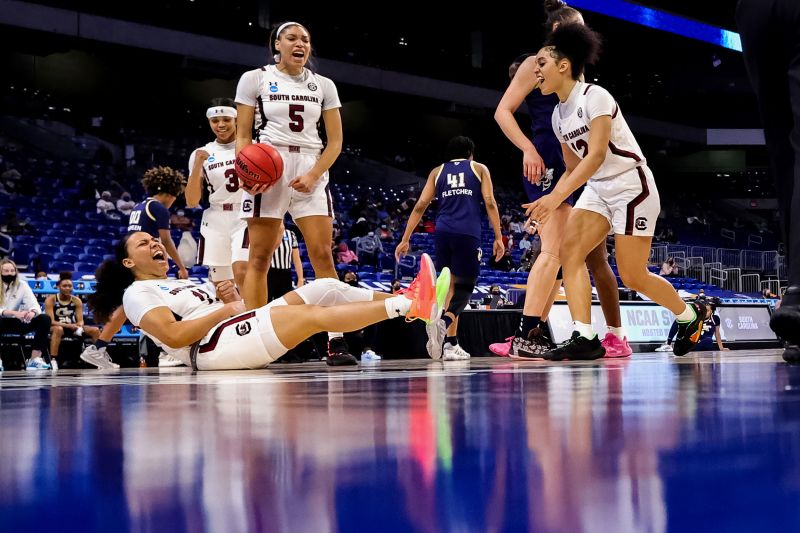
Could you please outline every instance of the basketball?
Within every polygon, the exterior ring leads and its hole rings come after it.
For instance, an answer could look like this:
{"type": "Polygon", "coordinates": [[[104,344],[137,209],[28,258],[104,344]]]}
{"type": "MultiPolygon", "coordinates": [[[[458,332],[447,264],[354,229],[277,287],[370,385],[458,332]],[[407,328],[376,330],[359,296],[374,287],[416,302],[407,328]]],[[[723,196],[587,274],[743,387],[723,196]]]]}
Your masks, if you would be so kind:
{"type": "Polygon", "coordinates": [[[283,173],[283,159],[276,149],[268,144],[257,143],[247,146],[240,151],[235,162],[235,166],[238,177],[248,186],[261,185],[271,186],[280,179],[283,173]]]}

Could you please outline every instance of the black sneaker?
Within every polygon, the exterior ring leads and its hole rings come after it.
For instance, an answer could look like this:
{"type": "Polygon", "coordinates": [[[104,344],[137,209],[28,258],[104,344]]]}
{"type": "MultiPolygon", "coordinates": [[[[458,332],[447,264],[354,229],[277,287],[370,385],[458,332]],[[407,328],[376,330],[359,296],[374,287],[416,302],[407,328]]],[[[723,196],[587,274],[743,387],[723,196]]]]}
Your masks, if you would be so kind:
{"type": "Polygon", "coordinates": [[[696,314],[695,320],[685,323],[678,323],[678,331],[673,346],[673,353],[677,356],[683,356],[692,350],[696,345],[701,337],[705,315],[707,310],[706,305],[695,302],[690,303],[696,314]]]}
{"type": "Polygon", "coordinates": [[[527,339],[520,338],[520,339],[515,338],[512,342],[513,351],[517,357],[537,359],[542,359],[544,354],[552,350],[556,347],[545,333],[540,327],[536,327],[529,331],[527,339]]]}
{"type": "Polygon", "coordinates": [[[339,366],[358,365],[358,361],[353,355],[349,353],[349,348],[344,338],[342,337],[329,339],[328,350],[328,356],[326,359],[327,366],[339,366]]]}
{"type": "Polygon", "coordinates": [[[598,335],[595,335],[593,339],[588,339],[584,337],[577,331],[573,331],[571,338],[564,343],[559,347],[543,354],[544,359],[553,361],[572,360],[593,360],[602,358],[605,354],[605,349],[602,345],[598,335]]]}

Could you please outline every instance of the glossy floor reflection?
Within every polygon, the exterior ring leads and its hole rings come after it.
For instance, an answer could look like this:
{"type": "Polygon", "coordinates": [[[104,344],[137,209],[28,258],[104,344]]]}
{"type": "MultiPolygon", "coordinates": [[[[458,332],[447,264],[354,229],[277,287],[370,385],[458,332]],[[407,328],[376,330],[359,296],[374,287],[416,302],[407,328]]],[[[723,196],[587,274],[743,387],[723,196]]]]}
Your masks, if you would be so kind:
{"type": "Polygon", "coordinates": [[[800,367],[785,366],[775,350],[692,356],[680,359],[661,354],[637,354],[633,359],[587,363],[515,363],[495,358],[449,363],[429,361],[387,361],[354,369],[329,369],[321,364],[279,365],[265,371],[196,373],[184,369],[114,372],[4,373],[0,379],[0,530],[11,532],[44,531],[297,532],[354,531],[539,531],[547,532],[800,531],[800,367]]]}

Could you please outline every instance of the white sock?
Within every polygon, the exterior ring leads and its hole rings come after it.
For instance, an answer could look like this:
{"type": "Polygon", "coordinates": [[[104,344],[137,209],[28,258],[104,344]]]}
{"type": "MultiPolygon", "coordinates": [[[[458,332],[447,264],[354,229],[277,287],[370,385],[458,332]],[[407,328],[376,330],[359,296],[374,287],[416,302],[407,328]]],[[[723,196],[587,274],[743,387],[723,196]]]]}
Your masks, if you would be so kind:
{"type": "Polygon", "coordinates": [[[407,315],[411,307],[412,302],[413,301],[403,295],[392,297],[384,300],[384,303],[388,318],[394,318],[407,315]]]}
{"type": "Polygon", "coordinates": [[[686,303],[686,307],[682,313],[676,315],[676,320],[680,323],[686,323],[691,321],[695,319],[697,315],[693,307],[686,303]]]}
{"type": "Polygon", "coordinates": [[[614,334],[619,340],[623,340],[625,336],[624,328],[622,327],[616,327],[608,326],[608,331],[614,334]]]}
{"type": "Polygon", "coordinates": [[[573,330],[578,331],[580,335],[590,340],[594,338],[596,335],[593,330],[591,324],[581,323],[583,322],[573,321],[573,330]]]}
{"type": "Polygon", "coordinates": [[[339,338],[343,338],[343,332],[328,332],[328,337],[329,341],[332,339],[339,338]]]}

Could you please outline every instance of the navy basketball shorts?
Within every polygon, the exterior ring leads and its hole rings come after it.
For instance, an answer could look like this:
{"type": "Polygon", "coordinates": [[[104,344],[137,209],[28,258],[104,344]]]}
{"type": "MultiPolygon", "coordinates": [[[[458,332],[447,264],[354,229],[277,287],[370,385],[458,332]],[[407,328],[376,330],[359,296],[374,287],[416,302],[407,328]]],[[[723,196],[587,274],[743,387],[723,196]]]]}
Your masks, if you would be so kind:
{"type": "Polygon", "coordinates": [[[480,273],[481,250],[479,239],[470,235],[442,232],[436,231],[434,235],[435,239],[436,267],[439,271],[445,267],[449,267],[452,275],[465,278],[477,278],[480,273]]]}
{"type": "MultiPolygon", "coordinates": [[[[551,192],[555,187],[558,181],[565,171],[565,166],[562,152],[561,145],[557,139],[553,134],[540,134],[533,137],[533,143],[537,151],[542,158],[545,164],[545,175],[538,185],[531,183],[523,176],[523,186],[529,201],[531,202],[535,201],[551,192]]],[[[573,199],[571,195],[564,201],[572,206],[573,199]]]]}

